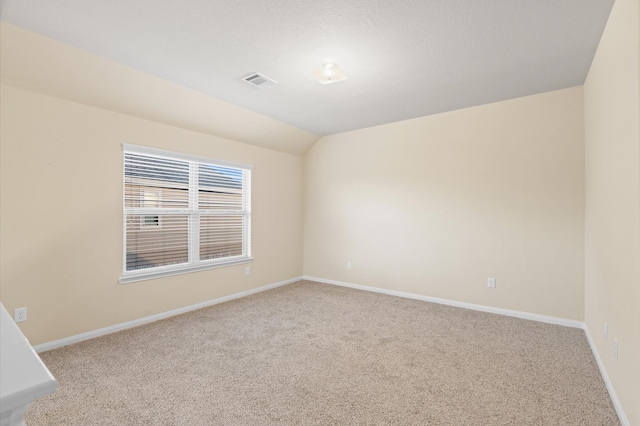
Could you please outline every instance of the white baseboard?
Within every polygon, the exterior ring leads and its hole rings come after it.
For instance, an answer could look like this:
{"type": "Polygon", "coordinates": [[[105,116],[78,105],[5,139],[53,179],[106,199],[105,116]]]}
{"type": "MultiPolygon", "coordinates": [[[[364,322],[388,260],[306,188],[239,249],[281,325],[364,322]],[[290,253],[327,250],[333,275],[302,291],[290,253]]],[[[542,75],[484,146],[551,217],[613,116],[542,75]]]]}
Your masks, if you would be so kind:
{"type": "Polygon", "coordinates": [[[623,426],[630,426],[630,423],[625,414],[621,404],[618,398],[612,383],[609,377],[593,340],[591,336],[588,328],[585,323],[583,328],[589,344],[607,389],[618,415],[620,421],[623,426]]]}
{"type": "Polygon", "coordinates": [[[584,323],[580,321],[542,315],[525,312],[463,302],[447,299],[437,298],[410,293],[374,287],[366,286],[333,280],[319,278],[315,277],[305,276],[302,279],[317,282],[351,288],[411,299],[419,300],[462,308],[525,319],[576,328],[584,328],[584,323]]]}
{"type": "Polygon", "coordinates": [[[302,276],[245,291],[184,307],[134,320],[79,334],[34,346],[34,350],[38,353],[68,345],[123,330],[188,312],[228,301],[286,285],[302,280],[302,276]]]}

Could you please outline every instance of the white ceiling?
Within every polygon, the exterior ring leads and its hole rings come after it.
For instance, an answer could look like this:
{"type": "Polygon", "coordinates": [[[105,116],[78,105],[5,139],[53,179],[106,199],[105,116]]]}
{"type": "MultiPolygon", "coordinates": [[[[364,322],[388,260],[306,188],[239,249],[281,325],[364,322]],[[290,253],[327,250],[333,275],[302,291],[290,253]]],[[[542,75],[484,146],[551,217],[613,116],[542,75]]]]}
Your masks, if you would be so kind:
{"type": "Polygon", "coordinates": [[[1,0],[0,8],[2,20],[174,82],[319,135],[325,135],[578,85],[584,82],[614,0],[272,0],[263,2],[244,0],[1,0]],[[330,85],[320,85],[311,73],[326,62],[336,62],[350,79],[330,85]],[[279,82],[269,89],[257,89],[240,80],[255,70],[279,82]]]}

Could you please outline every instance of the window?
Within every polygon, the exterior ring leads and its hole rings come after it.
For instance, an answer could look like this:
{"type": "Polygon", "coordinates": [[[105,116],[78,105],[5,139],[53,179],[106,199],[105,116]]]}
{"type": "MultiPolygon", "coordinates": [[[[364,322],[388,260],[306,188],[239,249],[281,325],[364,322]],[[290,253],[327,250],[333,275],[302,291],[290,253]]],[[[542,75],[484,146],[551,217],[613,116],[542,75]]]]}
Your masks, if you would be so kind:
{"type": "Polygon", "coordinates": [[[234,164],[127,144],[123,144],[124,158],[124,262],[122,283],[248,262],[252,261],[250,240],[251,218],[251,166],[234,164]]]}

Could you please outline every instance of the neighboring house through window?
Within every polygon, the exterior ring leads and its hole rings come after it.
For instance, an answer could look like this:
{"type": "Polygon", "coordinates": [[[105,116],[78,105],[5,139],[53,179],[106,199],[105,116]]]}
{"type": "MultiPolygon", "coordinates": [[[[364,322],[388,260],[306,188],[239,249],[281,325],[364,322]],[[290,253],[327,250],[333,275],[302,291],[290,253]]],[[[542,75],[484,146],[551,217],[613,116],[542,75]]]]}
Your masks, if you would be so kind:
{"type": "Polygon", "coordinates": [[[232,265],[251,261],[251,166],[230,163],[138,146],[123,144],[124,157],[124,269],[121,283],[192,271],[232,265]]]}
{"type": "MultiPolygon", "coordinates": [[[[141,205],[142,207],[157,208],[161,207],[160,200],[160,191],[143,190],[142,194],[141,205]]],[[[156,228],[160,226],[160,215],[146,215],[141,222],[141,227],[146,228],[156,228]]]]}

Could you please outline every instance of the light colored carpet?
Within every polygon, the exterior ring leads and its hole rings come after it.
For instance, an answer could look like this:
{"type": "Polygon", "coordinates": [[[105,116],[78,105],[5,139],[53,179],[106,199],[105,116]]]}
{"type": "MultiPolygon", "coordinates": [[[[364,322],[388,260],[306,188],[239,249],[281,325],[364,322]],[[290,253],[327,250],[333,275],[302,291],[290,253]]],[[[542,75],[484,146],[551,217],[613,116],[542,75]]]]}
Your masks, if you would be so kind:
{"type": "Polygon", "coordinates": [[[41,354],[42,358],[59,381],[59,390],[33,404],[26,418],[28,425],[515,425],[619,425],[618,419],[582,329],[580,330],[305,281],[41,354]]]}

